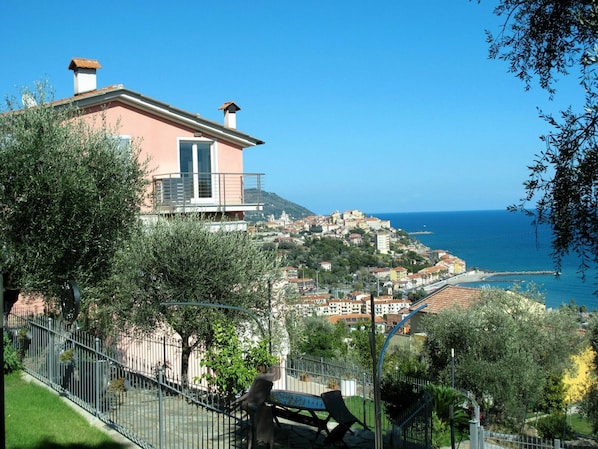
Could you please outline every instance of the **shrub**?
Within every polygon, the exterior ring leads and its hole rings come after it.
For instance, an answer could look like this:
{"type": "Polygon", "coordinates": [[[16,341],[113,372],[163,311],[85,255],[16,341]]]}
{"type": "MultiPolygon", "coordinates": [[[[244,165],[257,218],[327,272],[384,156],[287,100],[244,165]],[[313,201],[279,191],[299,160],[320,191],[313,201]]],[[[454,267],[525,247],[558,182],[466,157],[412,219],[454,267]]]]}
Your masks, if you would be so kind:
{"type": "Polygon", "coordinates": [[[3,335],[4,349],[3,353],[4,361],[4,374],[19,370],[23,367],[20,360],[18,354],[12,345],[9,337],[7,333],[3,331],[3,335]]]}
{"type": "Polygon", "coordinates": [[[554,413],[539,419],[536,426],[540,437],[547,439],[554,439],[569,440],[573,438],[575,434],[572,428],[567,422],[565,413],[554,413]]]}
{"type": "Polygon", "coordinates": [[[269,355],[267,341],[263,340],[255,345],[242,344],[237,332],[231,324],[214,323],[214,341],[212,345],[206,352],[204,358],[201,362],[201,366],[208,368],[208,372],[199,377],[194,378],[194,382],[200,382],[204,379],[229,401],[249,387],[254,379],[260,372],[268,369],[278,362],[275,356],[269,355]]]}
{"type": "Polygon", "coordinates": [[[386,416],[392,421],[396,421],[400,414],[418,401],[422,397],[422,393],[418,391],[415,386],[410,383],[399,380],[393,376],[386,376],[381,383],[381,398],[385,405],[386,416]]]}

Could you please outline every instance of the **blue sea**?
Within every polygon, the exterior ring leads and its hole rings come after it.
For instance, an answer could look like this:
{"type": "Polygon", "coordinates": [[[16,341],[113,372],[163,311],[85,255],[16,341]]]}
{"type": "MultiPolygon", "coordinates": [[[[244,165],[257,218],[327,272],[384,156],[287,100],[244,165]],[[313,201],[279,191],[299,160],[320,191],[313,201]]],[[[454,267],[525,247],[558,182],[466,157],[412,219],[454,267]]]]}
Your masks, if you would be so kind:
{"type": "MultiPolygon", "coordinates": [[[[547,226],[537,230],[531,223],[531,219],[522,213],[514,213],[503,210],[488,211],[428,212],[396,213],[368,213],[368,215],[391,221],[391,227],[409,232],[429,232],[429,234],[419,234],[413,236],[429,248],[445,250],[466,261],[468,269],[475,268],[496,272],[521,271],[555,271],[555,264],[550,255],[551,251],[550,243],[551,233],[547,226]]],[[[598,310],[598,297],[593,293],[598,289],[594,270],[586,273],[585,283],[578,272],[579,260],[571,257],[564,260],[558,277],[552,274],[544,275],[519,275],[507,277],[497,276],[480,283],[462,284],[473,287],[488,286],[503,288],[510,288],[517,282],[524,290],[533,282],[545,296],[546,307],[556,308],[573,300],[577,305],[584,305],[590,310],[598,310]]]]}

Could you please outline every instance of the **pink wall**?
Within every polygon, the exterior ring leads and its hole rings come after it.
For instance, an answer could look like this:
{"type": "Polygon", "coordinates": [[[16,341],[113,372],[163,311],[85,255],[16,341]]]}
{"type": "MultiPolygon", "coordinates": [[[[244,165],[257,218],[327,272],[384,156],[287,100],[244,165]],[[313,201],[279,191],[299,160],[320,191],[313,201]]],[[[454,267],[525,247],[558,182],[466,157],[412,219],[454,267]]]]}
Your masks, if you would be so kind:
{"type": "MultiPolygon", "coordinates": [[[[102,123],[102,117],[106,118],[110,126],[119,125],[117,131],[119,135],[131,136],[141,146],[141,156],[142,160],[149,156],[150,180],[152,175],[171,173],[176,173],[180,172],[178,157],[178,138],[193,138],[195,130],[149,114],[117,101],[113,101],[104,107],[98,107],[87,109],[87,115],[97,123],[102,123]]],[[[220,140],[217,144],[217,173],[243,173],[243,155],[242,148],[220,140]]],[[[212,139],[211,136],[203,134],[203,138],[212,139]]]]}

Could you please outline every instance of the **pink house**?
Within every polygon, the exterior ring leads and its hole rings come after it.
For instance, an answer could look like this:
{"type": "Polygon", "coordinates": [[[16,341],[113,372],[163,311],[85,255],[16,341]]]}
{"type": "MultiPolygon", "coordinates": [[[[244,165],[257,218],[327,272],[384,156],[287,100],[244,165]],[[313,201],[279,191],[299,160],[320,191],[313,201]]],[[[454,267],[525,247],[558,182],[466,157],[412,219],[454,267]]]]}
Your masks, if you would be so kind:
{"type": "Polygon", "coordinates": [[[103,116],[112,126],[119,124],[117,137],[125,145],[133,139],[140,142],[142,158],[149,157],[150,167],[148,201],[141,213],[150,215],[198,212],[220,219],[243,221],[245,212],[262,209],[261,196],[262,174],[243,173],[243,150],[265,142],[236,130],[236,115],[240,108],[233,102],[226,102],[219,109],[223,111],[223,123],[216,123],[193,113],[187,112],[130,90],[119,84],[97,89],[96,73],[101,67],[97,60],[73,58],[68,68],[74,72],[74,96],[57,102],[57,106],[73,101],[89,119],[99,121],[103,116]]]}

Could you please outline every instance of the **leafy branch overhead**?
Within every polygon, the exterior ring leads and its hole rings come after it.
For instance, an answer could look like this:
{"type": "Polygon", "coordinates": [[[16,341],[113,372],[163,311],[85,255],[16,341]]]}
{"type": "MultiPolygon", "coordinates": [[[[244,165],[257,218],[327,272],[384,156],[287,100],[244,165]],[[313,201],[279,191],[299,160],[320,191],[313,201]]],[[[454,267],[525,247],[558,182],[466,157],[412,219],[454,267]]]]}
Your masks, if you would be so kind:
{"type": "Polygon", "coordinates": [[[553,231],[553,253],[558,271],[563,256],[573,252],[580,260],[580,270],[583,274],[589,267],[598,265],[598,223],[596,181],[598,170],[598,150],[596,140],[598,120],[597,89],[598,35],[598,7],[594,0],[502,0],[493,11],[505,20],[497,35],[487,31],[491,56],[508,62],[510,71],[525,83],[526,90],[536,80],[551,98],[558,93],[555,86],[560,76],[579,75],[579,86],[586,99],[582,110],[574,111],[571,107],[556,116],[543,112],[539,115],[554,129],[542,138],[544,148],[529,168],[529,179],[524,183],[525,193],[519,204],[511,206],[510,210],[522,210],[534,217],[537,224],[548,224],[553,231]],[[531,201],[534,205],[533,211],[527,206],[531,201]]]}

